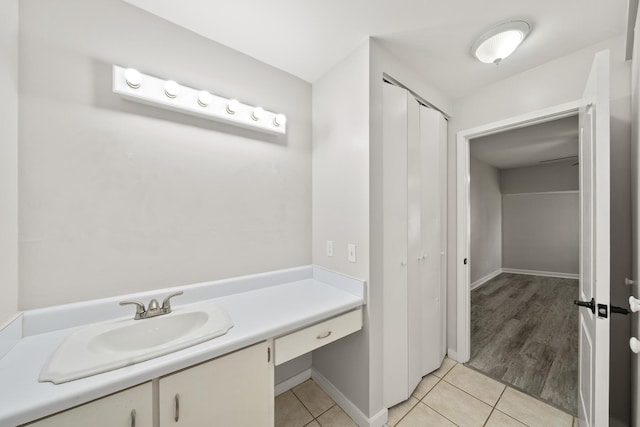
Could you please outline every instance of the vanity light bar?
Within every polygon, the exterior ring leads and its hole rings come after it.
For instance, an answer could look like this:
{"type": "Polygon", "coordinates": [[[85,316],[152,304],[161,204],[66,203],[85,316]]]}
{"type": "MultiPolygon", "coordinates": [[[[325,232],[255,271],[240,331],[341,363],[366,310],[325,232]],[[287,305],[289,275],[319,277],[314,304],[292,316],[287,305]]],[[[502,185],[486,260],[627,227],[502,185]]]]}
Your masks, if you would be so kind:
{"type": "Polygon", "coordinates": [[[133,101],[196,116],[273,134],[286,134],[286,116],[267,111],[262,108],[243,104],[234,99],[228,99],[214,95],[204,90],[198,90],[181,85],[172,80],[166,80],[141,73],[134,69],[113,65],[113,92],[133,101]]]}

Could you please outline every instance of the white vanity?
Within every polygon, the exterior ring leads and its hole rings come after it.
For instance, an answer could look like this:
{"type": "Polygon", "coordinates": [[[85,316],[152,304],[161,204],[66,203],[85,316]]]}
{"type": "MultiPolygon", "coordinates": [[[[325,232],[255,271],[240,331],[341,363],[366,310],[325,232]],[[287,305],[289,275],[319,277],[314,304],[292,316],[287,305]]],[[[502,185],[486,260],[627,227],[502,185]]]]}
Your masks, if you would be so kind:
{"type": "Polygon", "coordinates": [[[273,426],[274,382],[275,366],[362,329],[362,309],[365,299],[365,286],[363,282],[316,267],[309,266],[263,274],[181,287],[185,294],[173,301],[177,313],[182,305],[211,300],[227,312],[234,325],[226,334],[181,350],[124,367],[60,384],[38,381],[42,368],[67,337],[89,324],[134,314],[131,308],[120,307],[117,302],[126,299],[148,300],[179,289],[175,288],[25,312],[0,333],[0,345],[21,328],[22,334],[0,360],[0,427],[21,425],[48,427],[84,425],[118,427],[146,427],[223,425],[228,426],[273,426]]]}

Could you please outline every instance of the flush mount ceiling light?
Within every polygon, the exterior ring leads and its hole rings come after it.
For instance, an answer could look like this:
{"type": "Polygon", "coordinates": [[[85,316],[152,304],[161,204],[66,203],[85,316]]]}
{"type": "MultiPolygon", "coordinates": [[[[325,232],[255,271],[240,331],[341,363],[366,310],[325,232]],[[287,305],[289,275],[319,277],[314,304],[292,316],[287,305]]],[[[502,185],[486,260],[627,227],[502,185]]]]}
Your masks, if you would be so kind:
{"type": "Polygon", "coordinates": [[[530,27],[528,23],[524,21],[510,21],[498,25],[485,32],[473,43],[472,50],[472,54],[480,61],[484,63],[493,63],[497,65],[504,59],[513,53],[526,37],[530,31],[530,27]]]}

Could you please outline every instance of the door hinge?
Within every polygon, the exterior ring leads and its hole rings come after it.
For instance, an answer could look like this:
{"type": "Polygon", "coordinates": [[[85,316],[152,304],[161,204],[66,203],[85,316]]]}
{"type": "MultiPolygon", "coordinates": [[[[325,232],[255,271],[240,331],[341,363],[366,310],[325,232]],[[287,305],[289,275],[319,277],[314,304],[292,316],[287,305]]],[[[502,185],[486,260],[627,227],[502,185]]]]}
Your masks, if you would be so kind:
{"type": "Polygon", "coordinates": [[[271,351],[270,347],[268,347],[267,352],[267,361],[270,362],[271,358],[271,351]]]}

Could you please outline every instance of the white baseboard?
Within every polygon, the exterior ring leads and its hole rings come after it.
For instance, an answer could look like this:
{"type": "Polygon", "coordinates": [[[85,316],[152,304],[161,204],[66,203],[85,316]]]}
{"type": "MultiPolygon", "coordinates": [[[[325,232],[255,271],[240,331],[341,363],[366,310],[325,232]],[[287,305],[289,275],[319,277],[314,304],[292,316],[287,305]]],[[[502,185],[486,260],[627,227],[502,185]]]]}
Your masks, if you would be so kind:
{"type": "Polygon", "coordinates": [[[293,388],[307,380],[311,378],[311,368],[304,371],[280,383],[275,386],[275,397],[293,388]]]}
{"type": "Polygon", "coordinates": [[[388,410],[384,408],[372,417],[370,419],[338,389],[325,377],[313,368],[311,370],[311,376],[318,386],[342,408],[352,419],[359,427],[381,427],[385,426],[388,418],[388,410]]]}
{"type": "Polygon", "coordinates": [[[498,269],[479,279],[474,282],[470,284],[470,290],[473,290],[481,286],[490,280],[497,276],[503,272],[503,268],[498,268],[498,269]]]}
{"type": "Polygon", "coordinates": [[[507,273],[517,274],[532,275],[548,277],[565,278],[575,279],[579,279],[579,274],[568,273],[543,271],[529,270],[520,269],[502,268],[502,272],[507,273]]]}

